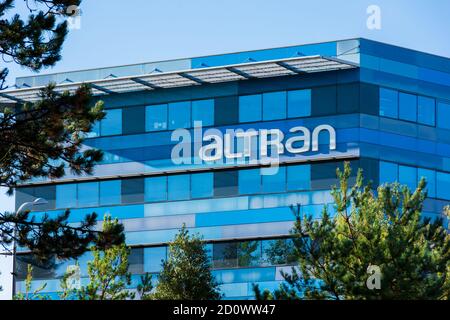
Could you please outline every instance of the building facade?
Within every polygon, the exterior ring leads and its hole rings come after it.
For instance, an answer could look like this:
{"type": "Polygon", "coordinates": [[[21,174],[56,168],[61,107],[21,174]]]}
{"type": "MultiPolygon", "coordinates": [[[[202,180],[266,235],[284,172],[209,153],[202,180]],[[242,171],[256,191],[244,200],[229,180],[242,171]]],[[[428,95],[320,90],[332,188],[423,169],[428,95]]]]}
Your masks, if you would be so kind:
{"type": "MultiPolygon", "coordinates": [[[[422,215],[435,218],[442,216],[442,209],[450,200],[450,59],[363,39],[347,40],[280,48],[23,78],[17,78],[17,88],[0,94],[2,103],[36,99],[38,88],[50,82],[57,82],[59,90],[72,89],[80,82],[91,83],[96,98],[104,101],[107,114],[86,140],[86,147],[101,148],[106,155],[92,176],[67,176],[57,181],[35,180],[16,189],[16,206],[41,196],[49,203],[35,208],[37,214],[55,215],[71,208],[70,222],[77,223],[88,213],[98,212],[100,221],[105,213],[118,218],[125,226],[127,244],[131,246],[130,267],[135,288],[141,275],[146,272],[157,274],[167,256],[167,245],[184,223],[191,232],[202,235],[207,245],[214,273],[227,299],[248,299],[253,297],[252,284],[257,282],[261,288],[275,289],[282,279],[279,271],[289,269],[294,262],[290,254],[289,232],[295,218],[289,207],[299,203],[302,212],[319,216],[324,206],[333,211],[330,187],[337,182],[334,170],[348,160],[354,169],[362,167],[366,179],[375,184],[396,181],[414,188],[422,176],[428,180],[428,195],[422,215]],[[276,246],[285,248],[282,254],[273,250],[276,246]]],[[[59,279],[75,261],[61,261],[50,267],[35,266],[33,288],[48,283],[43,293],[57,297],[59,279]]],[[[23,292],[27,264],[34,260],[23,250],[16,261],[16,288],[23,292]]],[[[88,254],[79,259],[81,283],[86,283],[88,254]]]]}

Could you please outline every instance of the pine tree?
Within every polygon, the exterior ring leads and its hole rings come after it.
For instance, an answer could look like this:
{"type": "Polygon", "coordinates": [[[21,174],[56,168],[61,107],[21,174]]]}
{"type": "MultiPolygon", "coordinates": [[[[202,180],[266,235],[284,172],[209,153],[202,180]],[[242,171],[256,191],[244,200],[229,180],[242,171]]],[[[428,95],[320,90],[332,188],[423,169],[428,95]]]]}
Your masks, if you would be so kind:
{"type": "Polygon", "coordinates": [[[258,286],[254,286],[256,299],[448,299],[450,295],[450,236],[444,225],[444,219],[433,220],[421,216],[424,201],[426,197],[426,182],[422,179],[414,192],[396,183],[382,185],[378,187],[377,192],[373,192],[370,184],[364,185],[361,169],[358,172],[355,184],[350,187],[349,182],[351,171],[349,163],[345,163],[344,170],[337,170],[337,175],[340,181],[339,187],[333,187],[332,194],[335,202],[336,214],[330,214],[325,206],[320,219],[314,220],[311,215],[301,213],[300,206],[292,208],[296,216],[296,222],[292,232],[298,265],[292,272],[283,274],[285,281],[276,292],[261,291],[258,286]],[[380,280],[378,287],[376,277],[380,280]]]}
{"type": "Polygon", "coordinates": [[[168,259],[162,263],[163,268],[159,276],[155,291],[152,295],[152,299],[163,300],[217,300],[221,298],[218,285],[210,270],[211,266],[207,254],[205,246],[200,237],[196,235],[191,236],[184,225],[175,238],[169,245],[169,250],[168,259]]]}
{"type": "MultiPolygon", "coordinates": [[[[82,150],[82,145],[87,133],[92,130],[94,123],[104,118],[103,103],[92,104],[92,90],[86,85],[81,86],[75,93],[56,93],[53,83],[41,91],[40,99],[34,103],[20,101],[13,103],[0,105],[0,182],[0,186],[8,187],[10,194],[14,187],[33,178],[59,178],[69,171],[75,174],[91,174],[95,164],[102,159],[102,151],[93,149],[82,150]]],[[[35,71],[52,66],[61,59],[60,52],[68,31],[65,19],[69,14],[69,6],[80,6],[80,0],[25,0],[31,11],[27,19],[17,14],[9,19],[5,18],[14,8],[15,0],[0,0],[0,53],[5,61],[10,61],[35,71]]],[[[41,219],[34,219],[29,212],[13,213],[0,213],[0,245],[8,248],[14,240],[20,246],[28,247],[35,256],[45,259],[55,255],[59,258],[76,257],[84,253],[92,242],[97,243],[100,233],[94,231],[97,215],[93,213],[85,217],[80,226],[74,227],[68,224],[69,211],[56,218],[45,216],[41,219]]],[[[0,71],[0,89],[6,89],[5,83],[9,70],[5,68],[0,71]]],[[[104,238],[120,243],[121,235],[112,233],[104,238]]]]}

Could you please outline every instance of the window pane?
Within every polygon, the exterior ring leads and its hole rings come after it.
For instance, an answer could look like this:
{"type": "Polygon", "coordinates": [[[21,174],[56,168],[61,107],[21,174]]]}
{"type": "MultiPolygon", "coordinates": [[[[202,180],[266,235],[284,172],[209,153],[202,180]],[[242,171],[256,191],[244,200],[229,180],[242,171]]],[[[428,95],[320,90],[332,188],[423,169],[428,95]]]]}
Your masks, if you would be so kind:
{"type": "Polygon", "coordinates": [[[237,194],[238,190],[238,171],[219,171],[214,173],[214,196],[233,196],[237,194]]]}
{"type": "Polygon", "coordinates": [[[417,185],[417,169],[413,167],[405,166],[400,165],[398,171],[399,169],[399,183],[403,185],[407,185],[412,192],[416,189],[417,185]]]}
{"type": "Polygon", "coordinates": [[[450,174],[448,173],[438,172],[436,173],[437,187],[437,198],[445,199],[450,200],[450,174]]]}
{"type": "Polygon", "coordinates": [[[68,208],[72,208],[77,206],[77,185],[75,184],[63,184],[61,185],[57,185],[56,188],[56,207],[59,208],[63,209],[68,208]]]}
{"type": "Polygon", "coordinates": [[[106,116],[101,122],[100,129],[101,127],[101,134],[102,136],[123,134],[122,133],[122,110],[120,109],[113,109],[109,110],[106,110],[106,116]]]}
{"type": "Polygon", "coordinates": [[[306,117],[311,115],[311,90],[298,90],[294,91],[288,91],[288,118],[302,117],[306,117]]]}
{"type": "Polygon", "coordinates": [[[239,122],[249,122],[258,121],[262,120],[262,95],[250,95],[246,96],[239,96],[239,122]]]}
{"type": "Polygon", "coordinates": [[[93,125],[91,130],[87,135],[88,138],[92,138],[100,136],[100,121],[96,121],[93,125]]]}
{"type": "Polygon", "coordinates": [[[191,187],[192,188],[191,193],[192,198],[208,198],[213,196],[213,185],[214,177],[213,173],[199,173],[195,174],[191,174],[191,187]]]}
{"type": "Polygon", "coordinates": [[[421,96],[419,96],[418,99],[418,122],[423,124],[435,126],[435,99],[421,96]]]}
{"type": "Polygon", "coordinates": [[[146,132],[153,131],[166,130],[167,128],[167,107],[166,103],[161,105],[157,105],[147,106],[146,109],[146,132]]]}
{"type": "Polygon", "coordinates": [[[179,175],[169,176],[168,179],[168,199],[171,200],[184,200],[189,199],[190,195],[190,175],[184,174],[186,175],[179,175]]]}
{"type": "Polygon", "coordinates": [[[169,129],[189,128],[191,123],[190,117],[191,109],[191,104],[189,101],[185,102],[169,103],[169,129]]]}
{"type": "Polygon", "coordinates": [[[417,121],[417,97],[414,95],[400,92],[399,97],[399,118],[404,120],[411,121],[417,121]]]}
{"type": "Polygon", "coordinates": [[[311,165],[299,165],[297,166],[291,166],[287,167],[287,188],[289,191],[294,190],[310,190],[311,172],[311,165]]]}
{"type": "Polygon", "coordinates": [[[279,167],[277,173],[268,175],[262,174],[273,170],[273,168],[267,168],[267,170],[263,168],[261,170],[263,190],[263,192],[267,193],[270,192],[282,192],[286,190],[286,167],[279,167]]]}
{"type": "Polygon", "coordinates": [[[144,202],[144,191],[145,187],[144,178],[133,178],[131,179],[126,179],[122,180],[121,191],[122,195],[122,203],[140,203],[144,202]]]}
{"type": "Polygon", "coordinates": [[[88,183],[82,183],[78,184],[78,206],[82,207],[93,206],[98,206],[99,202],[99,186],[98,182],[92,182],[88,183]]]}
{"type": "Polygon", "coordinates": [[[428,197],[432,197],[432,198],[436,197],[436,172],[433,170],[423,169],[419,168],[418,171],[418,180],[419,180],[423,177],[425,178],[427,183],[428,197]]]}
{"type": "Polygon", "coordinates": [[[394,90],[384,88],[380,88],[380,116],[384,116],[394,118],[398,118],[398,92],[394,90]]]}
{"type": "Polygon", "coordinates": [[[112,180],[110,181],[104,181],[100,182],[100,205],[109,205],[120,204],[121,202],[121,181],[119,180],[112,180]]]}
{"type": "Polygon", "coordinates": [[[267,120],[286,119],[286,91],[281,91],[283,92],[279,92],[267,93],[263,94],[263,120],[267,120]]]}
{"type": "Polygon", "coordinates": [[[202,126],[210,126],[214,125],[214,99],[208,99],[210,100],[205,100],[193,101],[192,104],[192,125],[190,126],[194,127],[194,121],[202,121],[202,126]]]}
{"type": "Polygon", "coordinates": [[[167,200],[167,177],[152,177],[150,178],[145,178],[145,201],[148,202],[154,202],[167,200]]]}
{"type": "Polygon", "coordinates": [[[441,128],[448,129],[450,129],[450,120],[449,122],[450,116],[450,103],[438,102],[437,126],[441,128]]]}
{"type": "Polygon", "coordinates": [[[153,272],[153,273],[161,271],[162,267],[161,266],[163,260],[166,260],[166,257],[167,247],[154,247],[150,248],[144,248],[144,272],[153,272]]]}
{"type": "Polygon", "coordinates": [[[258,266],[261,261],[261,242],[256,240],[252,241],[239,242],[237,249],[238,255],[238,266],[243,267],[258,266]]]}
{"type": "Polygon", "coordinates": [[[214,243],[213,246],[213,268],[222,268],[237,267],[237,243],[214,243]]]}
{"type": "Polygon", "coordinates": [[[238,176],[239,182],[239,194],[256,194],[261,192],[261,180],[260,169],[250,169],[246,170],[239,170],[239,178],[238,176]]]}
{"type": "Polygon", "coordinates": [[[295,249],[291,240],[289,239],[278,239],[274,240],[266,240],[262,241],[262,264],[267,265],[281,265],[285,264],[294,260],[295,262],[295,249]]]}
{"type": "Polygon", "coordinates": [[[391,183],[397,181],[398,181],[398,165],[394,163],[380,161],[379,178],[379,183],[382,184],[387,183],[391,183]]]}

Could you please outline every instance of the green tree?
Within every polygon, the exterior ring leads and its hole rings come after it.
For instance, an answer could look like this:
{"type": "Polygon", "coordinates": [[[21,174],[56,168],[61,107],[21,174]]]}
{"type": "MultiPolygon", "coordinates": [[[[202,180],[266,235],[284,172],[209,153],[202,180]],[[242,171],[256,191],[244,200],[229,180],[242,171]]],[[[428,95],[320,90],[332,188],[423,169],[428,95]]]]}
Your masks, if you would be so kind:
{"type": "Polygon", "coordinates": [[[159,281],[151,298],[161,300],[179,300],[183,299],[190,300],[217,300],[221,298],[218,285],[210,270],[211,266],[207,254],[205,246],[200,237],[196,235],[190,235],[184,225],[175,238],[169,245],[169,250],[168,259],[162,263],[163,268],[159,276],[159,281]]]}
{"type": "Polygon", "coordinates": [[[381,185],[374,193],[370,184],[363,184],[362,170],[358,171],[355,184],[350,187],[349,182],[351,171],[349,163],[345,163],[344,170],[336,170],[340,185],[331,189],[335,204],[336,212],[333,216],[324,208],[321,218],[315,221],[311,215],[301,215],[298,207],[293,209],[297,219],[292,232],[298,261],[298,267],[283,275],[286,281],[273,293],[254,287],[256,299],[448,299],[450,295],[450,236],[444,225],[443,219],[432,220],[420,216],[426,195],[424,178],[420,181],[417,188],[413,193],[405,186],[401,186],[397,183],[381,185]],[[377,275],[380,275],[380,288],[366,285],[370,283],[375,284],[377,275]],[[368,274],[371,269],[375,270],[379,268],[380,274],[368,274]]]}
{"type": "Polygon", "coordinates": [[[50,297],[46,295],[42,295],[41,292],[45,289],[47,284],[45,283],[40,287],[32,291],[32,277],[33,269],[32,265],[28,264],[27,267],[27,275],[25,281],[25,292],[20,292],[16,294],[13,298],[13,300],[48,300],[51,298],[50,297]]]}
{"type": "MultiPolygon", "coordinates": [[[[26,102],[19,99],[11,103],[0,105],[0,186],[8,187],[10,194],[14,187],[33,178],[59,178],[69,171],[75,174],[91,174],[94,166],[102,157],[102,151],[94,149],[83,149],[82,145],[87,133],[91,131],[94,123],[105,117],[102,102],[92,104],[92,90],[85,84],[72,93],[55,91],[55,86],[51,84],[42,90],[38,101],[26,102]]],[[[31,12],[26,18],[13,12],[15,0],[0,0],[0,53],[4,61],[8,61],[36,71],[52,66],[61,59],[60,53],[68,31],[65,19],[69,14],[69,6],[80,5],[81,0],[24,0],[31,12]]],[[[18,245],[28,247],[34,255],[43,258],[55,255],[59,258],[77,257],[87,250],[88,246],[98,240],[99,233],[93,231],[97,217],[95,213],[88,215],[80,225],[75,227],[68,224],[69,211],[56,218],[45,217],[37,219],[25,211],[18,214],[5,212],[0,214],[0,244],[7,249],[14,240],[18,245]]],[[[9,69],[3,68],[0,72],[0,89],[6,88],[5,82],[9,69]]],[[[112,234],[106,238],[115,238],[112,234]]]]}
{"type": "MultiPolygon", "coordinates": [[[[100,251],[97,247],[92,247],[93,260],[88,263],[88,268],[89,284],[81,288],[77,293],[80,300],[117,300],[134,299],[135,294],[127,289],[127,286],[131,284],[131,275],[128,270],[128,257],[131,250],[124,243],[112,246],[100,251]]],[[[117,220],[113,220],[109,217],[106,217],[103,224],[103,229],[110,229],[120,225],[117,220]]]]}

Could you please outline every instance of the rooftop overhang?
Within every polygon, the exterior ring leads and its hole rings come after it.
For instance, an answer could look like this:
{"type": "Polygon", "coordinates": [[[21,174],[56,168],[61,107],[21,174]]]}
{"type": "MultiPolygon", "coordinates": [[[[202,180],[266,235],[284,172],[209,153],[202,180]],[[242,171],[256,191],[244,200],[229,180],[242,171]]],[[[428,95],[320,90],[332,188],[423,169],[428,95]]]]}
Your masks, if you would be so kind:
{"type": "MultiPolygon", "coordinates": [[[[95,96],[151,90],[219,83],[264,78],[285,76],[350,69],[359,67],[357,64],[336,58],[316,55],[257,62],[252,62],[216,67],[210,67],[171,72],[161,72],[155,71],[149,74],[104,79],[84,82],[90,85],[95,96]]],[[[31,88],[9,89],[0,91],[0,104],[5,104],[29,102],[40,100],[40,92],[43,87],[33,87],[31,88]]],[[[68,78],[64,83],[56,85],[55,91],[61,93],[68,91],[73,93],[83,82],[71,82],[68,78]]]]}

